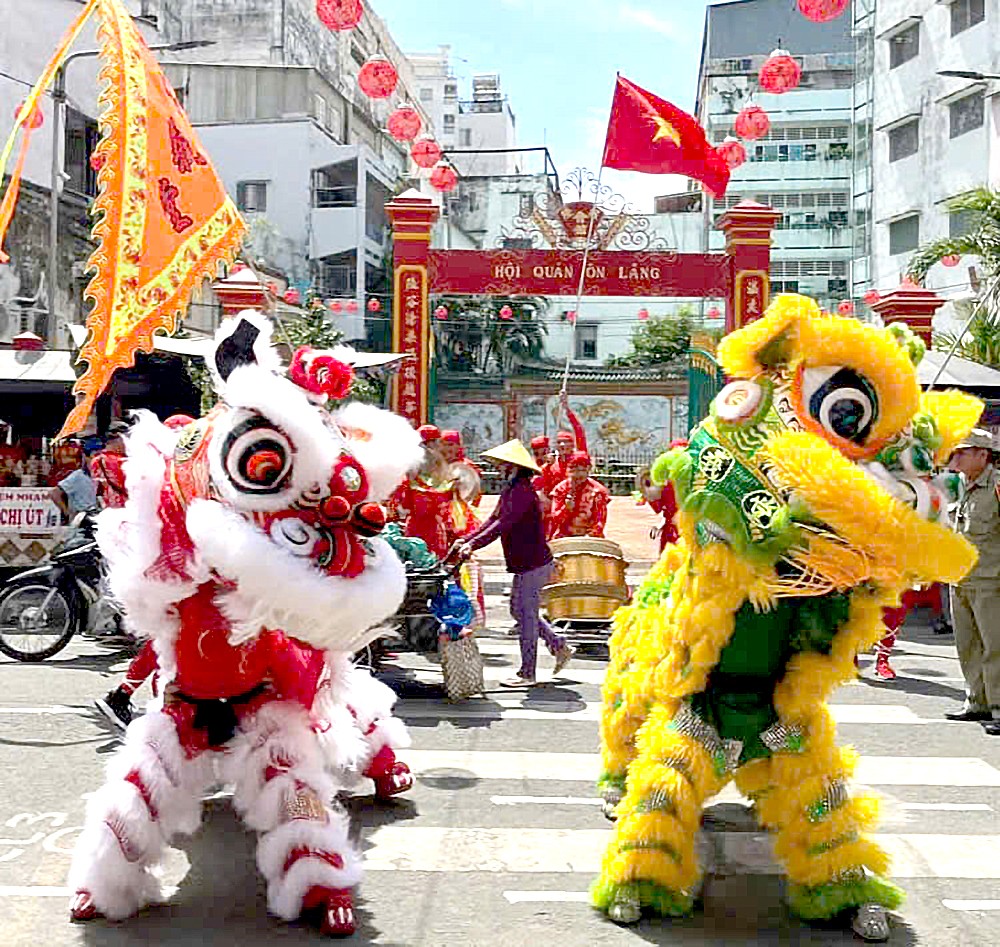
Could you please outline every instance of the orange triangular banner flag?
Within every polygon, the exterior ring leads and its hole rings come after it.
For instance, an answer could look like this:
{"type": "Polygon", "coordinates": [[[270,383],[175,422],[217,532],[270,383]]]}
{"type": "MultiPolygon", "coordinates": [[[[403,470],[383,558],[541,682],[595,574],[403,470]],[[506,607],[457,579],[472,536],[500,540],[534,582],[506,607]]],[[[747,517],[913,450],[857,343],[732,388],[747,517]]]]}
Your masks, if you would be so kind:
{"type": "Polygon", "coordinates": [[[63,437],[82,429],[95,401],[118,368],[133,365],[136,351],[152,351],[156,331],[173,332],[198,283],[216,274],[219,262],[231,262],[247,227],[208,159],[166,76],[148,49],[121,0],[98,0],[102,67],[101,124],[105,133],[95,152],[100,193],[94,203],[96,249],[88,264],[95,274],[85,294],[95,304],[86,322],[90,332],[79,357],[89,365],[74,387],[79,400],[58,435],[63,437]]]}

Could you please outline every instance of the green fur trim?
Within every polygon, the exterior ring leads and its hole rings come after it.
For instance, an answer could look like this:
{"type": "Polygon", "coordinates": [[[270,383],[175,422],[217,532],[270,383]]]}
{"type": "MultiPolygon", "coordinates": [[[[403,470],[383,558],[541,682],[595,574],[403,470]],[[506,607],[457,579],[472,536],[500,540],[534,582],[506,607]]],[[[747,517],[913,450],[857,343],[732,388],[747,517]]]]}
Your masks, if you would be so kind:
{"type": "Polygon", "coordinates": [[[650,470],[650,477],[653,483],[660,486],[664,485],[669,481],[675,482],[675,489],[677,480],[683,480],[685,474],[689,474],[693,461],[684,448],[675,448],[657,457],[650,470]]]}
{"type": "Polygon", "coordinates": [[[902,890],[887,880],[875,874],[858,881],[833,882],[812,887],[793,884],[788,885],[787,901],[791,911],[803,920],[821,920],[833,918],[847,910],[857,908],[865,904],[878,904],[889,910],[896,910],[902,904],[904,897],[902,890]]]}
{"type": "Polygon", "coordinates": [[[619,900],[633,900],[637,898],[641,906],[662,917],[684,917],[693,913],[694,901],[692,897],[672,890],[650,881],[641,880],[636,882],[623,884],[597,881],[591,886],[590,896],[592,905],[606,914],[613,903],[619,900]]]}
{"type": "Polygon", "coordinates": [[[598,791],[601,792],[607,789],[615,789],[620,790],[623,794],[626,790],[626,774],[616,774],[608,772],[602,773],[597,782],[598,791]]]}

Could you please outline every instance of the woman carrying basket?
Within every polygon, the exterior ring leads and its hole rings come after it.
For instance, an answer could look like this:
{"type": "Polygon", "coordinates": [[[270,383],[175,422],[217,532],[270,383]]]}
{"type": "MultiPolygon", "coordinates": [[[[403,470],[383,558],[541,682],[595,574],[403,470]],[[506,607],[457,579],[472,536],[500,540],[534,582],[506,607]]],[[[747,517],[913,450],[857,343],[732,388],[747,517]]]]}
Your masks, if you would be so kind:
{"type": "Polygon", "coordinates": [[[573,656],[575,650],[539,615],[541,592],[551,575],[553,559],[545,537],[545,529],[540,501],[532,485],[532,478],[539,473],[539,466],[520,441],[515,439],[486,452],[482,456],[497,463],[504,478],[504,485],[494,512],[481,527],[453,547],[453,552],[463,559],[499,538],[502,542],[507,569],[514,575],[509,609],[518,627],[521,650],[521,668],[515,677],[502,682],[502,686],[513,688],[531,687],[536,681],[537,643],[540,636],[556,660],[554,673],[558,675],[573,656]]]}

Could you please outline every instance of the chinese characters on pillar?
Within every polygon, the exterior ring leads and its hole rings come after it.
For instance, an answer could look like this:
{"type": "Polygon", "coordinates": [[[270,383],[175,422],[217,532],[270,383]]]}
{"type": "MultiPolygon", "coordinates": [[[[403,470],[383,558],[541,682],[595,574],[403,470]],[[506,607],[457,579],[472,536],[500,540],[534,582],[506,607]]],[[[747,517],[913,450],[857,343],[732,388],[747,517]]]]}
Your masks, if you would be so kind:
{"type": "Polygon", "coordinates": [[[414,356],[405,362],[397,378],[393,393],[393,410],[418,426],[424,423],[428,416],[429,333],[427,307],[426,270],[423,266],[404,266],[397,267],[396,278],[394,333],[394,351],[414,356]]]}
{"type": "Polygon", "coordinates": [[[757,271],[745,271],[736,273],[735,288],[735,330],[762,317],[769,301],[769,277],[767,272],[757,271]]]}

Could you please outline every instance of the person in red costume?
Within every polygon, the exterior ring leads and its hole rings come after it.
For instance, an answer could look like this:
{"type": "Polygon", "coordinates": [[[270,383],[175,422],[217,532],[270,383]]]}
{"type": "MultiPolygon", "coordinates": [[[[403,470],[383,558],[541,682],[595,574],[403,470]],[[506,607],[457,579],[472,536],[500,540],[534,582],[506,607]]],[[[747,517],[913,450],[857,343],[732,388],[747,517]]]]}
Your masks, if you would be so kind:
{"type": "Polygon", "coordinates": [[[549,521],[549,539],[586,536],[603,537],[607,520],[609,493],[606,487],[589,476],[592,464],[589,455],[582,451],[575,451],[568,460],[569,477],[555,489],[552,498],[552,509],[549,521]]]}
{"type": "Polygon", "coordinates": [[[453,473],[458,472],[457,480],[461,498],[474,507],[479,507],[482,497],[481,486],[482,470],[466,456],[460,431],[454,430],[446,430],[441,433],[439,450],[444,461],[451,468],[453,473]],[[473,476],[469,476],[454,469],[454,465],[460,465],[467,468],[473,476]]]}
{"type": "Polygon", "coordinates": [[[887,608],[883,609],[883,622],[888,633],[875,645],[875,674],[879,679],[888,681],[896,679],[896,673],[889,663],[890,658],[901,628],[909,611],[914,607],[921,594],[914,588],[902,594],[900,606],[893,609],[887,608]]]}
{"type": "Polygon", "coordinates": [[[107,562],[110,591],[123,606],[129,626],[152,640],[160,670],[161,701],[130,724],[101,789],[91,794],[68,877],[72,920],[125,919],[160,897],[158,868],[172,839],[198,829],[205,790],[220,779],[234,787],[233,808],[257,838],[256,864],[266,884],[269,912],[285,920],[311,919],[325,935],[342,936],[354,932],[353,889],[361,877],[360,855],[350,836],[348,815],[330,802],[366,772],[398,792],[413,781],[392,751],[406,742],[405,726],[390,713],[396,695],[350,660],[405,598],[404,567],[380,535],[386,521],[379,504],[419,460],[419,439],[403,418],[353,402],[328,411],[327,401],[345,399],[353,372],[342,354],[299,348],[285,372],[266,317],[248,310],[221,325],[208,363],[222,400],[207,416],[174,432],[149,415],[129,435],[126,504],[101,513],[96,537],[107,562]]]}
{"type": "Polygon", "coordinates": [[[404,532],[405,536],[423,539],[430,551],[443,560],[456,540],[474,531],[478,523],[469,505],[460,495],[454,479],[449,477],[448,466],[443,457],[440,430],[431,424],[418,429],[424,449],[424,461],[418,472],[398,487],[389,502],[390,517],[405,523],[404,532]]]}
{"type": "MultiPolygon", "coordinates": [[[[646,502],[655,513],[662,514],[663,522],[659,529],[651,531],[651,537],[659,536],[659,549],[661,553],[665,550],[666,546],[676,543],[679,535],[675,520],[678,508],[672,483],[669,482],[662,487],[652,484],[642,489],[643,498],[642,502],[646,502]]],[[[684,448],[688,447],[688,440],[680,439],[670,442],[669,449],[684,448]]]]}
{"type": "Polygon", "coordinates": [[[125,449],[124,436],[129,429],[129,423],[117,419],[109,426],[104,450],[97,453],[90,459],[90,473],[97,489],[98,502],[101,508],[120,508],[124,506],[127,497],[124,471],[125,449]]]}

